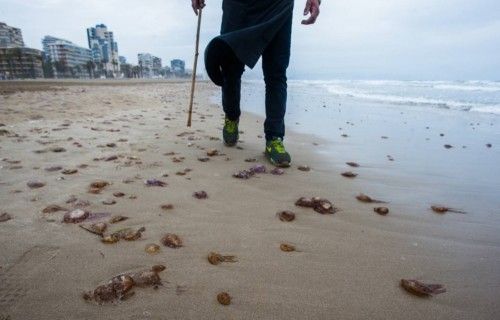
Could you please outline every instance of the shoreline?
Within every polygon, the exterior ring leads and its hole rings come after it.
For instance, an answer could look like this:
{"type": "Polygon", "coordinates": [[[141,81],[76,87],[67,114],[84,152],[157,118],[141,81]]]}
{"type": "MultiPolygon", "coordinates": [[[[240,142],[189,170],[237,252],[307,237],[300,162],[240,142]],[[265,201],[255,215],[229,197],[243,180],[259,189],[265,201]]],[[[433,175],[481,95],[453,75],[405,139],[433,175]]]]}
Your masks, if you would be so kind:
{"type": "MultiPolygon", "coordinates": [[[[165,85],[152,83],[146,92],[143,87],[70,85],[65,91],[16,93],[0,97],[3,127],[20,135],[16,138],[0,137],[2,158],[22,161],[14,164],[2,161],[0,184],[0,211],[10,213],[14,219],[0,223],[0,278],[6,285],[0,289],[0,316],[47,319],[61,318],[70,314],[75,318],[206,318],[330,318],[419,319],[429,317],[444,319],[493,319],[500,311],[498,304],[500,275],[498,271],[500,252],[497,224],[489,225],[473,215],[437,214],[408,206],[403,200],[394,201],[383,189],[384,181],[362,166],[361,177],[353,181],[339,176],[342,171],[352,170],[340,160],[317,156],[321,148],[339,146],[318,137],[289,131],[286,141],[295,163],[283,176],[259,175],[248,180],[234,179],[231,174],[260,162],[272,168],[263,158],[262,118],[245,113],[241,121],[242,150],[223,147],[219,138],[222,122],[221,109],[208,102],[215,87],[200,82],[194,109],[192,129],[185,128],[188,82],[165,85]],[[60,212],[45,217],[40,211],[49,204],[68,206],[64,201],[72,194],[91,203],[88,210],[130,216],[120,227],[147,227],[142,240],[105,246],[94,236],[73,225],[62,225],[60,212]],[[119,273],[149,267],[154,264],[164,264],[168,267],[161,276],[165,285],[157,290],[149,289],[137,290],[136,295],[116,306],[97,306],[84,302],[80,295],[119,273]],[[413,278],[444,284],[449,292],[430,299],[414,298],[399,287],[400,278],[413,278]],[[342,210],[332,215],[319,215],[311,210],[295,207],[294,202],[301,196],[319,196],[328,198],[342,210]],[[372,205],[357,202],[354,197],[362,191],[365,181],[375,183],[369,195],[389,201],[390,214],[384,217],[374,214],[372,205]],[[185,246],[177,250],[164,247],[153,257],[143,251],[146,243],[158,243],[162,235],[168,232],[179,234],[185,246]],[[237,255],[238,263],[212,266],[205,259],[210,251],[237,255]],[[102,178],[113,184],[100,195],[87,194],[88,183],[102,178]],[[74,176],[46,172],[43,168],[55,164],[79,170],[74,176]],[[286,224],[276,219],[276,211],[293,210],[298,218],[286,224]],[[214,297],[221,291],[230,292],[234,302],[228,307],[220,306],[214,297]],[[169,184],[164,188],[145,187],[142,181],[150,178],[162,179],[169,184]],[[128,195],[109,207],[100,203],[119,191],[128,195]],[[213,157],[206,163],[198,161],[211,147],[226,155],[213,157]],[[54,146],[65,147],[67,152],[37,154],[32,151],[54,146]],[[34,178],[47,182],[45,187],[33,190],[26,187],[26,182],[34,178]],[[300,252],[284,253],[278,249],[282,242],[294,244],[300,252]],[[204,200],[193,199],[192,192],[206,190],[210,198],[204,200]],[[93,161],[111,155],[119,156],[115,161],[93,161]],[[311,166],[310,173],[297,170],[300,164],[311,166]],[[159,207],[172,202],[174,209],[166,212],[159,207]],[[186,157],[181,163],[173,162],[173,157],[186,157]],[[183,175],[175,174],[187,168],[193,170],[183,175]],[[248,158],[256,158],[256,163],[244,162],[248,158]],[[115,143],[116,147],[106,147],[106,143],[115,143]],[[133,183],[123,183],[129,177],[133,183]]],[[[344,153],[357,145],[345,142],[344,153]]]]}

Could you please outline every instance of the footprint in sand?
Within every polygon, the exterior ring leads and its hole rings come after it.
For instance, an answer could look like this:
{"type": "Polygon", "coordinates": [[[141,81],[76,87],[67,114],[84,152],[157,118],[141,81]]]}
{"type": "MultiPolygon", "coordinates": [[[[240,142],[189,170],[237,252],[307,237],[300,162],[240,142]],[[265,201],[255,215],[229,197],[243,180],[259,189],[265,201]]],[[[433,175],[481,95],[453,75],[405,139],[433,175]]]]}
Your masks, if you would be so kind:
{"type": "Polygon", "coordinates": [[[56,247],[35,246],[25,251],[11,266],[3,266],[0,269],[0,309],[2,313],[0,313],[0,320],[3,317],[7,319],[10,318],[6,315],[11,310],[17,307],[19,303],[21,303],[28,290],[33,285],[29,283],[29,279],[36,278],[41,266],[47,263],[57,255],[60,249],[56,247]]]}

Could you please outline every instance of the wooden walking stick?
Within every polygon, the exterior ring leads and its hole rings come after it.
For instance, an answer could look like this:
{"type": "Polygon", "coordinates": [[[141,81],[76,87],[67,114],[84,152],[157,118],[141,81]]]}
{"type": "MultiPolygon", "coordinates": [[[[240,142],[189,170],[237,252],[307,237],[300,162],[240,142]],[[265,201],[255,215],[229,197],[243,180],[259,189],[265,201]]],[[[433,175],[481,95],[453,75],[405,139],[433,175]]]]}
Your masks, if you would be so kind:
{"type": "Polygon", "coordinates": [[[196,76],[197,65],[199,53],[199,46],[200,30],[202,14],[202,10],[201,7],[198,11],[198,22],[197,26],[196,43],[195,55],[194,59],[194,63],[192,75],[192,79],[191,92],[189,107],[188,116],[187,127],[191,127],[192,112],[194,95],[196,76]]]}

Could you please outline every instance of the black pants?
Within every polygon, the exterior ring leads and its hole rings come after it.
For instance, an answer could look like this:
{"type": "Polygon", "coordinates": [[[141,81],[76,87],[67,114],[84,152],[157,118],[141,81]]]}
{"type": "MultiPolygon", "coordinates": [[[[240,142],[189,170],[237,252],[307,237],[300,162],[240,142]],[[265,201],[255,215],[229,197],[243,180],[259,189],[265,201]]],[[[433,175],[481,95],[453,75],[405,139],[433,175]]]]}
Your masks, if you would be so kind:
{"type": "MultiPolygon", "coordinates": [[[[267,141],[274,137],[283,138],[285,134],[285,129],[284,118],[286,110],[287,94],[287,82],[286,71],[289,65],[290,53],[291,39],[292,17],[290,17],[266,48],[262,55],[262,64],[266,90],[265,104],[266,110],[266,119],[264,125],[264,130],[267,141]]],[[[241,77],[244,71],[244,64],[231,52],[224,60],[223,70],[224,82],[222,86],[222,103],[225,114],[231,120],[238,120],[241,114],[240,106],[241,90],[241,77]]]]}

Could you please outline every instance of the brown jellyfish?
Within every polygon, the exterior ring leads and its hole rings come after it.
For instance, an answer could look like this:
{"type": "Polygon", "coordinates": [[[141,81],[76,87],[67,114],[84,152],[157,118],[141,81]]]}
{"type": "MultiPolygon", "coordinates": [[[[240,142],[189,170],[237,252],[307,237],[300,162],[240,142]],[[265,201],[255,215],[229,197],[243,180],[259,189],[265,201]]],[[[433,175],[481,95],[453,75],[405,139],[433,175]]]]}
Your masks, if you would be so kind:
{"type": "Polygon", "coordinates": [[[359,167],[360,165],[358,163],[354,162],[346,162],[347,165],[353,167],[359,167]]]}
{"type": "Polygon", "coordinates": [[[296,206],[311,208],[314,208],[315,204],[315,203],[312,198],[300,197],[295,203],[296,206]]]}
{"type": "Polygon", "coordinates": [[[163,210],[170,210],[174,209],[174,208],[173,204],[164,204],[159,207],[163,210]]]}
{"type": "Polygon", "coordinates": [[[298,165],[298,170],[306,172],[308,172],[312,169],[309,166],[305,165],[300,165],[299,167],[298,165]]]}
{"type": "Polygon", "coordinates": [[[116,243],[121,239],[115,234],[110,234],[112,235],[107,235],[102,237],[101,242],[105,243],[106,244],[112,244],[116,243]]]}
{"type": "Polygon", "coordinates": [[[224,262],[228,262],[232,263],[237,262],[236,257],[237,256],[229,255],[224,256],[218,253],[214,252],[210,252],[207,258],[208,258],[209,263],[213,265],[217,265],[224,262]]]}
{"type": "Polygon", "coordinates": [[[5,222],[12,219],[12,218],[8,213],[4,212],[5,213],[1,213],[0,216],[0,222],[5,222]]]}
{"type": "Polygon", "coordinates": [[[96,181],[90,184],[89,189],[89,193],[97,194],[99,193],[106,187],[110,184],[109,182],[100,180],[102,181],[96,181]]]}
{"type": "Polygon", "coordinates": [[[206,154],[207,154],[207,156],[211,157],[219,155],[219,154],[218,150],[214,149],[209,149],[211,150],[208,150],[206,154]]]}
{"type": "Polygon", "coordinates": [[[465,214],[466,212],[448,207],[442,206],[434,205],[430,207],[434,212],[438,213],[443,214],[447,212],[451,212],[456,213],[465,214]]]}
{"type": "Polygon", "coordinates": [[[444,293],[446,292],[446,288],[440,284],[428,284],[421,282],[417,280],[405,279],[401,279],[400,284],[405,290],[417,296],[426,297],[444,293]]]}
{"type": "Polygon", "coordinates": [[[145,251],[150,254],[157,254],[160,250],[160,246],[156,244],[149,244],[145,246],[145,251]]]}
{"type": "Polygon", "coordinates": [[[142,233],[146,230],[145,227],[142,227],[137,230],[138,231],[132,231],[134,230],[129,231],[124,234],[123,233],[122,239],[126,240],[127,241],[134,241],[139,239],[142,237],[142,233]]]}
{"type": "Polygon", "coordinates": [[[88,218],[89,214],[89,212],[81,209],[76,209],[74,210],[66,213],[63,218],[63,222],[68,223],[79,223],[83,221],[88,218]]]}
{"type": "Polygon", "coordinates": [[[157,287],[162,285],[161,279],[159,273],[165,270],[167,268],[163,265],[155,265],[149,270],[131,273],[127,273],[133,280],[135,285],[139,287],[146,287],[150,286],[157,287]]]}
{"type": "Polygon", "coordinates": [[[226,292],[222,292],[217,295],[217,301],[222,305],[229,305],[231,302],[231,296],[226,292]]]}
{"type": "Polygon", "coordinates": [[[44,182],[36,180],[31,180],[27,182],[27,186],[32,189],[36,189],[44,187],[46,184],[44,182]]]}
{"type": "Polygon", "coordinates": [[[290,211],[281,211],[277,213],[278,218],[282,221],[286,222],[290,222],[294,220],[295,218],[295,213],[294,213],[290,211]]]}
{"type": "Polygon", "coordinates": [[[193,193],[193,197],[197,198],[198,199],[207,199],[208,197],[208,195],[206,191],[198,191],[193,193]]]}
{"type": "Polygon", "coordinates": [[[312,198],[315,203],[313,209],[317,212],[321,214],[334,214],[337,210],[329,200],[321,198],[317,199],[318,198],[312,198]]]}
{"type": "Polygon", "coordinates": [[[174,248],[174,249],[182,247],[183,245],[182,241],[180,237],[174,234],[167,234],[161,239],[161,243],[166,246],[170,248],[174,248]]]}
{"type": "Polygon", "coordinates": [[[354,178],[358,176],[359,175],[350,171],[347,172],[343,172],[341,175],[348,178],[354,178]]]}
{"type": "Polygon", "coordinates": [[[81,228],[91,233],[98,235],[102,237],[107,228],[107,224],[103,222],[97,222],[99,223],[95,223],[88,226],[84,225],[79,225],[81,228]]]}
{"type": "Polygon", "coordinates": [[[124,221],[129,219],[129,217],[118,215],[114,216],[113,216],[109,219],[109,223],[113,224],[124,221]]]}
{"type": "Polygon", "coordinates": [[[58,205],[50,205],[48,206],[42,210],[42,213],[53,213],[61,211],[67,211],[67,209],[58,205]]]}
{"type": "Polygon", "coordinates": [[[145,185],[148,186],[163,187],[167,186],[167,183],[163,181],[156,179],[148,179],[144,181],[145,185]]]}
{"type": "Polygon", "coordinates": [[[380,215],[387,215],[389,213],[389,209],[386,207],[376,207],[375,209],[374,207],[374,212],[378,213],[380,215]]]}
{"type": "Polygon", "coordinates": [[[292,252],[296,251],[296,247],[292,245],[284,243],[283,243],[281,244],[280,245],[280,250],[284,252],[292,252]]]}
{"type": "Polygon", "coordinates": [[[387,203],[387,202],[374,199],[362,193],[357,196],[356,195],[356,199],[362,202],[369,203],[387,203]]]}
{"type": "Polygon", "coordinates": [[[134,285],[134,281],[131,276],[125,275],[121,275],[113,278],[107,284],[98,286],[95,290],[88,292],[83,294],[83,298],[88,301],[94,301],[99,304],[117,301],[124,300],[133,295],[132,289],[134,285]]]}
{"type": "Polygon", "coordinates": [[[66,169],[60,172],[63,174],[68,175],[76,174],[79,171],[76,169],[66,169]]]}

